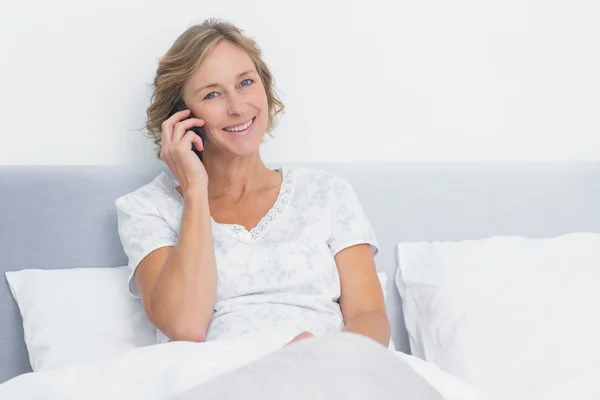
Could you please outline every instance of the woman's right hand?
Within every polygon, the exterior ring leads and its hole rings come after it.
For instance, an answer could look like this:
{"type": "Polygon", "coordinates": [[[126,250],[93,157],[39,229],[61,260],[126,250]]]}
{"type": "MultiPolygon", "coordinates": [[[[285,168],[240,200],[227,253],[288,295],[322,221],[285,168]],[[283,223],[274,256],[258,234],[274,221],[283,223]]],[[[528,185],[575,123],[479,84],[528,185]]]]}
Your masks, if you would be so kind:
{"type": "Polygon", "coordinates": [[[206,170],[198,156],[192,150],[193,145],[198,151],[202,151],[204,147],[202,140],[196,133],[189,129],[193,127],[200,127],[204,125],[205,121],[197,118],[184,119],[192,112],[188,109],[175,113],[169,118],[162,123],[162,145],[160,153],[160,159],[165,162],[180,183],[183,194],[188,193],[190,190],[205,189],[208,184],[208,178],[206,170]]]}

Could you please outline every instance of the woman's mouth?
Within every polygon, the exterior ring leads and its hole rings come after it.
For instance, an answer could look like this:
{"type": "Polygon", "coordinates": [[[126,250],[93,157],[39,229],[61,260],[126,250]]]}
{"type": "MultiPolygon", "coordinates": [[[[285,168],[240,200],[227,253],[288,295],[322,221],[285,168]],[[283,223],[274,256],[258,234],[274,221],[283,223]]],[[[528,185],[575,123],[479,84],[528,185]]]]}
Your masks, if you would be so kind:
{"type": "Polygon", "coordinates": [[[250,132],[251,128],[256,117],[253,117],[252,119],[242,124],[237,125],[229,127],[223,128],[224,131],[232,135],[239,136],[244,135],[250,132]]]}

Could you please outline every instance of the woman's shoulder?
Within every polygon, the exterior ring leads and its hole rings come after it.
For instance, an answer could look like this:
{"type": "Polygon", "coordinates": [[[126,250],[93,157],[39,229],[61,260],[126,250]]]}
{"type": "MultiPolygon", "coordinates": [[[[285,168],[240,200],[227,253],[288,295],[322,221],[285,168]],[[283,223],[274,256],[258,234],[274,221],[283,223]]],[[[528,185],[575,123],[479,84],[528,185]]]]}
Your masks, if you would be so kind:
{"type": "Polygon", "coordinates": [[[349,180],[338,173],[320,168],[301,166],[288,167],[292,174],[295,188],[300,188],[304,191],[310,191],[319,192],[322,197],[327,193],[327,198],[342,196],[354,190],[352,185],[349,180]]]}
{"type": "Polygon", "coordinates": [[[353,192],[352,186],[348,180],[338,173],[318,168],[302,166],[288,167],[288,174],[292,176],[291,181],[293,182],[294,190],[303,198],[309,198],[319,202],[319,203],[337,201],[337,199],[353,192]]]}
{"type": "Polygon", "coordinates": [[[293,175],[294,181],[298,184],[311,184],[320,183],[332,186],[342,183],[347,183],[347,180],[337,173],[314,167],[300,166],[283,166],[293,175]]]}
{"type": "Polygon", "coordinates": [[[163,170],[149,182],[134,190],[119,197],[115,201],[115,205],[120,208],[134,207],[139,208],[156,206],[158,204],[164,203],[165,199],[177,200],[175,194],[178,194],[176,190],[176,182],[172,176],[163,170]]]}

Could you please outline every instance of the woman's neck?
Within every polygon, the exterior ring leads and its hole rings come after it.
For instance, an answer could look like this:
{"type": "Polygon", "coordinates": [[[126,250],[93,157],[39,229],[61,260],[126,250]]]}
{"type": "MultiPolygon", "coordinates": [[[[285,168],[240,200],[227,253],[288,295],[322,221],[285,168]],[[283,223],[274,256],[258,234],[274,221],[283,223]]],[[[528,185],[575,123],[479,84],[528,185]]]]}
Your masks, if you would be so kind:
{"type": "Polygon", "coordinates": [[[204,165],[207,171],[208,177],[208,191],[209,198],[216,199],[224,197],[234,199],[240,199],[246,194],[257,190],[261,190],[274,184],[277,173],[267,168],[258,155],[257,156],[227,161],[221,158],[217,161],[213,162],[209,159],[205,161],[204,165]]]}

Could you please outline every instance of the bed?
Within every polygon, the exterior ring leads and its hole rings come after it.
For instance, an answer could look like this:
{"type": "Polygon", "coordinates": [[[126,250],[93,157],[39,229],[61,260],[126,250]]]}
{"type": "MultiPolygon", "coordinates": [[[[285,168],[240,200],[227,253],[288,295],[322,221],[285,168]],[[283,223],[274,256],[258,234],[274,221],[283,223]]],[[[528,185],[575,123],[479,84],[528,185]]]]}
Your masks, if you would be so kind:
{"type": "MultiPolygon", "coordinates": [[[[337,172],[352,183],[375,230],[380,246],[380,252],[376,259],[378,270],[388,276],[386,287],[388,313],[392,324],[392,337],[395,350],[411,355],[411,339],[405,323],[404,312],[397,281],[397,243],[471,240],[487,238],[496,235],[518,235],[534,238],[548,238],[575,232],[600,232],[600,164],[591,162],[566,162],[562,163],[449,163],[317,164],[307,166],[337,172]]],[[[120,267],[127,263],[118,238],[114,205],[116,198],[148,182],[165,168],[159,164],[150,166],[134,165],[110,166],[0,166],[0,268],[2,272],[32,269],[54,270],[86,267],[93,268],[120,267]]],[[[4,278],[0,284],[0,383],[32,371],[30,356],[24,340],[23,319],[7,282],[4,278]]]]}

